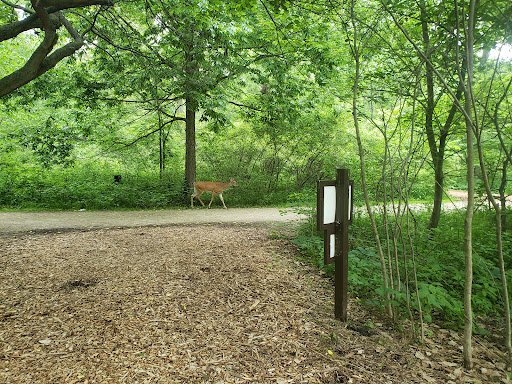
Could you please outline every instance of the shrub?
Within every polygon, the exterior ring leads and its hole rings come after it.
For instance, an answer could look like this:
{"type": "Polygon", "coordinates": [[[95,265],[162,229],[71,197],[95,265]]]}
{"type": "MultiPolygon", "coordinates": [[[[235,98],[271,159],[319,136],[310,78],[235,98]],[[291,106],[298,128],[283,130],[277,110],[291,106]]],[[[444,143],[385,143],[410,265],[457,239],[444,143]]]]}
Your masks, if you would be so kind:
{"type": "MultiPolygon", "coordinates": [[[[417,228],[426,228],[429,214],[420,214],[416,216],[414,236],[414,250],[418,284],[417,289],[424,320],[430,322],[435,317],[444,320],[447,325],[457,328],[463,325],[464,256],[463,245],[463,221],[459,214],[445,212],[439,228],[434,231],[421,230],[417,228]]],[[[368,217],[359,216],[350,228],[349,277],[349,288],[353,294],[368,304],[384,307],[386,292],[391,299],[391,303],[403,319],[408,316],[407,304],[415,314],[419,310],[413,276],[414,269],[409,242],[404,248],[399,244],[398,268],[402,277],[400,286],[384,291],[380,259],[373,245],[373,235],[368,217]],[[410,281],[405,281],[405,268],[410,281]],[[406,252],[405,262],[403,252],[406,252]]],[[[501,284],[496,258],[495,236],[492,232],[492,213],[478,212],[474,215],[473,253],[474,251],[473,308],[476,314],[484,316],[498,316],[503,310],[501,284]]],[[[294,241],[303,251],[308,261],[326,271],[330,276],[334,276],[334,263],[326,267],[323,263],[323,234],[309,231],[310,224],[305,224],[302,233],[294,241]]],[[[507,262],[511,264],[510,255],[511,235],[505,234],[504,239],[507,262]]],[[[508,282],[512,282],[512,272],[508,268],[507,273],[508,282]]],[[[383,245],[389,245],[393,250],[393,243],[383,245]]],[[[385,238],[382,232],[381,239],[385,238]]]]}

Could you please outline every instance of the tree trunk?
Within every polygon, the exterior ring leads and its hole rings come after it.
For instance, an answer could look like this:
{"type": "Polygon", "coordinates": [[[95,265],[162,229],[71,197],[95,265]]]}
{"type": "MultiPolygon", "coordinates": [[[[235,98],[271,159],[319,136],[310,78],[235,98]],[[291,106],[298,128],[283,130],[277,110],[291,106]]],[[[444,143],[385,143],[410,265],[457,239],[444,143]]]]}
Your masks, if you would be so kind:
{"type": "MultiPolygon", "coordinates": [[[[512,361],[512,329],[510,309],[510,303],[508,291],[508,285],[503,252],[502,229],[502,209],[494,197],[490,186],[484,161],[483,149],[481,143],[480,133],[476,139],[479,161],[482,173],[482,177],[488,198],[495,211],[496,229],[496,242],[497,252],[500,274],[502,285],[505,320],[505,347],[507,351],[508,359],[508,365],[510,368],[512,361]]],[[[504,166],[505,170],[508,158],[504,166]]]]}
{"type": "Polygon", "coordinates": [[[499,188],[499,196],[501,207],[501,226],[503,231],[506,232],[507,230],[507,211],[505,190],[507,183],[507,171],[509,162],[509,158],[507,157],[504,162],[502,169],[501,182],[499,188]]]}
{"type": "MultiPolygon", "coordinates": [[[[455,96],[456,98],[453,103],[450,111],[443,127],[440,133],[438,145],[435,144],[434,133],[427,130],[427,136],[434,168],[435,176],[434,196],[433,209],[427,228],[432,229],[438,227],[441,215],[442,201],[444,190],[444,155],[450,128],[458,108],[457,104],[460,100],[462,96],[464,87],[461,82],[455,96]],[[435,145],[431,146],[431,140],[435,145]]],[[[465,60],[463,60],[462,77],[464,80],[466,71],[465,66],[465,60]]]]}
{"type": "Polygon", "coordinates": [[[191,97],[187,96],[186,101],[186,130],[186,138],[185,169],[185,192],[187,195],[189,190],[193,184],[196,180],[196,137],[195,133],[196,125],[196,105],[191,97]]]}
{"type": "MultiPolygon", "coordinates": [[[[456,97],[444,125],[439,134],[439,138],[437,143],[434,131],[433,122],[435,104],[434,99],[434,72],[433,67],[426,61],[431,61],[430,42],[429,31],[427,22],[428,17],[424,3],[422,1],[421,16],[423,41],[425,50],[424,55],[419,57],[424,58],[426,67],[425,71],[427,87],[427,105],[425,109],[425,129],[430,152],[433,164],[435,177],[434,182],[434,190],[433,207],[430,219],[427,228],[432,229],[438,227],[441,215],[443,192],[444,194],[444,155],[448,136],[457,108],[457,103],[461,98],[464,84],[460,83],[456,93],[456,97]]],[[[465,60],[462,60],[462,79],[465,79],[465,60]]]]}
{"type": "Polygon", "coordinates": [[[505,89],[501,98],[499,99],[494,108],[493,121],[500,144],[503,151],[505,155],[505,159],[502,170],[501,182],[499,188],[501,207],[502,214],[501,221],[502,230],[507,232],[507,213],[506,198],[505,193],[507,182],[507,169],[509,164],[512,164],[512,147],[509,148],[505,143],[503,137],[500,127],[498,113],[501,104],[508,94],[510,88],[512,84],[512,77],[508,83],[505,89]]]}
{"type": "Polygon", "coordinates": [[[164,173],[165,169],[165,135],[164,135],[162,122],[160,108],[158,111],[159,139],[159,170],[160,180],[164,179],[163,178],[164,173]]]}
{"type": "MultiPolygon", "coordinates": [[[[433,119],[435,103],[434,100],[434,75],[432,66],[425,61],[425,72],[427,95],[427,101],[425,109],[425,129],[435,172],[434,193],[434,205],[428,225],[428,229],[437,228],[440,219],[442,202],[444,178],[443,166],[444,160],[441,155],[441,153],[437,146],[433,125],[433,119]]],[[[431,53],[430,46],[430,39],[428,31],[427,16],[424,1],[421,1],[421,15],[422,33],[424,48],[424,58],[430,60],[431,53]]]]}
{"type": "Polygon", "coordinates": [[[433,207],[430,219],[427,228],[430,229],[436,228],[438,227],[441,215],[442,202],[444,190],[444,173],[443,169],[444,159],[437,159],[441,161],[435,162],[434,170],[435,174],[434,184],[434,194],[433,207]]]}
{"type": "MultiPolygon", "coordinates": [[[[465,262],[464,308],[465,319],[464,330],[464,341],[463,346],[464,362],[465,368],[472,369],[472,305],[471,301],[472,295],[473,266],[472,265],[472,224],[474,205],[474,194],[475,190],[474,183],[474,164],[473,133],[471,124],[467,121],[467,130],[466,134],[467,142],[467,156],[466,160],[467,164],[468,203],[466,210],[464,230],[465,232],[464,240],[465,262]]],[[[471,104],[470,99],[465,104],[471,104]]]]}
{"type": "MultiPolygon", "coordinates": [[[[472,246],[473,211],[475,203],[475,177],[473,141],[473,129],[470,125],[470,123],[466,123],[468,126],[466,130],[467,154],[466,163],[467,161],[468,202],[466,209],[466,215],[464,221],[464,244],[465,266],[464,299],[464,364],[468,369],[472,368],[473,364],[471,349],[471,342],[473,322],[473,315],[471,307],[471,300],[473,280],[473,244],[472,246]]],[[[472,104],[469,100],[467,103],[472,104]]]]}
{"type": "MultiPolygon", "coordinates": [[[[442,202],[444,174],[443,169],[443,158],[441,158],[439,148],[438,150],[433,127],[433,117],[435,104],[434,101],[434,75],[432,66],[425,62],[425,73],[427,93],[427,103],[425,109],[425,129],[435,172],[434,189],[434,201],[433,208],[428,225],[428,229],[437,228],[440,219],[442,202]]],[[[424,48],[424,57],[429,60],[431,55],[430,46],[430,39],[428,31],[427,16],[424,1],[421,1],[421,15],[422,33],[424,48]]]]}
{"type": "Polygon", "coordinates": [[[185,129],[186,133],[185,154],[185,170],[184,193],[187,197],[196,179],[196,113],[198,106],[198,101],[194,93],[196,91],[195,80],[198,74],[198,68],[196,60],[194,60],[194,33],[190,31],[185,34],[185,57],[184,70],[186,74],[185,89],[184,87],[185,97],[185,129]]]}
{"type": "Polygon", "coordinates": [[[353,30],[353,41],[352,52],[355,63],[355,75],[353,88],[352,109],[353,120],[355,128],[360,160],[361,178],[362,187],[367,210],[372,226],[381,265],[381,270],[383,278],[386,306],[386,311],[389,317],[393,317],[393,311],[390,300],[389,293],[389,285],[387,268],[383,250],[381,244],[378,230],[370,202],[367,189],[365,171],[364,152],[362,144],[358,120],[357,111],[358,86],[360,74],[360,59],[361,53],[359,50],[359,43],[357,30],[357,26],[355,22],[354,11],[354,1],[351,2],[351,18],[353,30]]]}
{"type": "Polygon", "coordinates": [[[471,369],[473,365],[472,356],[472,327],[473,323],[472,308],[472,288],[473,274],[472,251],[472,224],[474,205],[474,194],[475,190],[474,179],[474,131],[475,123],[472,118],[473,113],[473,95],[472,88],[474,56],[474,33],[473,35],[475,16],[475,0],[470,0],[467,20],[465,49],[466,47],[467,75],[467,85],[464,91],[465,99],[464,107],[466,114],[466,119],[467,169],[468,201],[465,218],[465,234],[464,238],[465,266],[464,303],[464,316],[465,314],[463,349],[464,364],[467,369],[471,369]]]}

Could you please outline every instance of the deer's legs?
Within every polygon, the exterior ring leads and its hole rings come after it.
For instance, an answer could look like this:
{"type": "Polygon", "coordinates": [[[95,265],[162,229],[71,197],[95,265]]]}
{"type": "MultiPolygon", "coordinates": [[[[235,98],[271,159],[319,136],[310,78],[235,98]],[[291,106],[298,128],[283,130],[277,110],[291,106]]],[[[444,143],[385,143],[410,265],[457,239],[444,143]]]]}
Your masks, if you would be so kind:
{"type": "Polygon", "coordinates": [[[222,202],[224,209],[228,209],[227,208],[224,202],[222,194],[219,194],[219,196],[222,202]]]}
{"type": "Polygon", "coordinates": [[[216,192],[212,192],[212,197],[210,202],[208,208],[210,208],[216,194],[214,193],[216,192]]]}
{"type": "Polygon", "coordinates": [[[200,198],[200,197],[202,193],[202,192],[200,193],[194,192],[191,197],[191,207],[193,207],[193,201],[194,197],[198,197],[197,198],[202,205],[202,206],[206,206],[205,205],[200,198]]]}

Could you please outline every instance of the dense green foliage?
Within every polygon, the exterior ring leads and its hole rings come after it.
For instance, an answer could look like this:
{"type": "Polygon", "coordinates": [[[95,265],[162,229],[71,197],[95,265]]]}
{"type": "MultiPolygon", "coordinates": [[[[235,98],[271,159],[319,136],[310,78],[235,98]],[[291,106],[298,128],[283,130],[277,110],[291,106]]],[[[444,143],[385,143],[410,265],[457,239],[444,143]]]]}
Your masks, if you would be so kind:
{"type": "MultiPolygon", "coordinates": [[[[11,130],[4,131],[0,155],[0,207],[31,209],[87,209],[154,208],[185,206],[189,204],[189,198],[183,195],[183,131],[179,128],[170,133],[167,149],[167,164],[164,174],[160,175],[158,164],[158,154],[150,149],[157,147],[156,137],[146,138],[129,147],[109,151],[108,145],[99,145],[92,134],[86,137],[77,128],[69,140],[62,142],[60,138],[72,129],[68,124],[62,130],[52,119],[50,123],[25,119],[23,132],[13,123],[11,130]],[[123,184],[114,184],[114,175],[122,175],[123,184]]],[[[290,137],[275,146],[275,139],[251,131],[246,125],[232,126],[215,133],[205,124],[198,130],[198,180],[211,180],[226,181],[233,176],[241,186],[235,190],[228,190],[225,195],[231,206],[281,205],[287,202],[288,196],[301,191],[313,191],[319,178],[332,178],[337,166],[342,165],[352,167],[354,180],[359,181],[354,151],[346,147],[346,139],[334,133],[336,119],[311,121],[307,115],[302,121],[304,132],[300,136],[290,137]],[[328,129],[318,129],[309,132],[305,129],[313,124],[323,125],[328,129]],[[341,153],[336,149],[341,146],[347,149],[341,153]]],[[[429,198],[430,184],[427,172],[411,194],[411,198],[422,200],[429,198]]],[[[375,198],[379,199],[379,172],[377,168],[371,174],[375,198]]],[[[369,134],[367,144],[375,149],[375,157],[379,157],[379,148],[369,134]]],[[[357,200],[362,200],[360,188],[356,193],[357,200]]],[[[457,178],[452,178],[455,183],[464,182],[457,178]]]]}
{"type": "MultiPolygon", "coordinates": [[[[423,230],[428,222],[428,215],[424,213],[415,214],[416,227],[413,241],[416,246],[415,257],[418,281],[418,293],[422,308],[424,319],[429,322],[435,319],[450,327],[459,328],[463,325],[463,300],[464,274],[462,238],[464,234],[462,228],[463,217],[457,211],[443,214],[443,220],[439,228],[433,232],[423,230]]],[[[503,311],[502,294],[499,270],[495,259],[496,249],[495,237],[489,235],[488,229],[494,219],[489,211],[483,210],[475,215],[474,238],[474,284],[473,303],[475,312],[489,319],[496,318],[503,311]]],[[[385,305],[384,289],[379,258],[375,250],[373,236],[369,229],[368,217],[361,216],[356,218],[350,228],[349,277],[349,289],[352,295],[371,305],[381,308],[385,305]]],[[[307,256],[304,260],[326,271],[327,275],[334,276],[334,264],[323,265],[323,235],[319,233],[311,233],[311,222],[303,225],[302,233],[294,241],[307,256]]],[[[392,296],[392,304],[399,312],[399,317],[402,322],[409,317],[408,306],[417,316],[418,308],[412,276],[413,266],[410,258],[406,265],[401,259],[400,270],[408,269],[410,281],[402,281],[400,288],[387,290],[392,296]]],[[[506,265],[508,280],[512,283],[512,255],[509,251],[506,256],[506,265]]],[[[512,249],[512,234],[506,233],[505,239],[507,250],[512,249]]],[[[476,331],[486,332],[481,324],[475,323],[476,331]]]]}

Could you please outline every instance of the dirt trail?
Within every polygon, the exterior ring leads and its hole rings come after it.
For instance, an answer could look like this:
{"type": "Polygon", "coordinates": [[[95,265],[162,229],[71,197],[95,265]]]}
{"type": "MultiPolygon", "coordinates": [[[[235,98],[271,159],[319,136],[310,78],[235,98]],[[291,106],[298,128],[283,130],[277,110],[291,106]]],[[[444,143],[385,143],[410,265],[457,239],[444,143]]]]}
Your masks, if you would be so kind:
{"type": "MultiPolygon", "coordinates": [[[[281,208],[264,208],[190,209],[144,210],[128,211],[115,210],[99,211],[46,211],[24,212],[0,212],[0,235],[8,235],[26,232],[48,232],[74,230],[85,230],[105,228],[120,228],[154,226],[163,226],[187,224],[241,224],[292,225],[297,223],[305,216],[294,213],[290,208],[283,213],[281,208]]],[[[467,192],[451,190],[447,192],[454,200],[445,204],[445,209],[460,209],[465,206],[467,199],[467,192]]],[[[418,210],[428,209],[427,205],[417,205],[418,210]]]]}
{"type": "Polygon", "coordinates": [[[230,223],[243,224],[292,224],[297,222],[304,216],[293,213],[289,210],[285,213],[281,213],[281,208],[229,208],[227,209],[182,209],[160,210],[114,211],[56,211],[18,212],[0,212],[0,234],[6,235],[27,232],[46,232],[61,231],[73,229],[84,230],[107,228],[116,228],[177,225],[182,224],[226,224],[230,223]]]}

